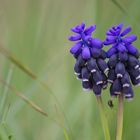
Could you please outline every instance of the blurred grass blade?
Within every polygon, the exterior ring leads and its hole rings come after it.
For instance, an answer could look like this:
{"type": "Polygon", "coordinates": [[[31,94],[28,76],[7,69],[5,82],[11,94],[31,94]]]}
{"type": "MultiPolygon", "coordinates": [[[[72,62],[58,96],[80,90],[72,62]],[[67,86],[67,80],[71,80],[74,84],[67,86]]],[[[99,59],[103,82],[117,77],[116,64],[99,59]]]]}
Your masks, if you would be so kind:
{"type": "MultiPolygon", "coordinates": [[[[8,114],[6,113],[7,111],[7,102],[8,92],[8,88],[9,87],[5,86],[1,97],[0,110],[0,118],[1,122],[3,122],[5,117],[7,116],[4,114],[8,114]]],[[[13,71],[13,64],[11,64],[8,71],[7,78],[6,80],[7,84],[11,84],[10,83],[12,77],[13,71]]],[[[8,104],[8,109],[9,107],[9,102],[8,104]]]]}
{"type": "Polygon", "coordinates": [[[64,132],[65,140],[70,140],[66,130],[65,128],[63,131],[64,132]]]}
{"type": "MultiPolygon", "coordinates": [[[[40,80],[38,77],[30,68],[23,64],[19,61],[16,59],[17,58],[10,53],[12,52],[10,52],[5,48],[1,45],[0,46],[0,52],[13,63],[18,67],[30,77],[34,80],[37,80],[35,81],[39,82],[39,84],[43,86],[45,89],[46,90],[48,91],[48,94],[51,94],[55,100],[58,106],[59,106],[59,110],[60,110],[63,116],[67,123],[67,119],[65,114],[62,108],[60,103],[55,95],[52,91],[48,86],[46,83],[46,82],[40,80]]],[[[24,96],[19,94],[18,96],[22,96],[20,97],[22,98],[33,107],[32,105],[33,105],[31,101],[30,103],[25,96],[23,97],[24,96]]],[[[71,129],[68,123],[67,124],[71,132],[72,133],[71,129]]]]}
{"type": "MultiPolygon", "coordinates": [[[[48,114],[41,108],[32,101],[30,100],[25,96],[19,92],[16,88],[11,85],[7,83],[6,82],[6,81],[1,78],[0,77],[0,82],[5,86],[6,86],[10,89],[15,93],[16,93],[16,95],[20,97],[22,99],[36,111],[43,115],[43,116],[48,117],[48,114]]],[[[62,127],[64,131],[64,135],[66,139],[66,140],[70,140],[66,130],[63,126],[56,121],[57,120],[51,119],[54,121],[61,127],[62,127]]]]}
{"type": "Polygon", "coordinates": [[[1,46],[0,45],[0,50],[3,55],[4,55],[12,62],[17,66],[23,71],[27,74],[33,79],[37,79],[37,76],[30,70],[32,69],[30,69],[26,66],[21,63],[12,55],[11,54],[8,50],[1,46]]]}
{"type": "Polygon", "coordinates": [[[120,3],[116,0],[111,0],[123,13],[127,14],[127,12],[120,3]]]}
{"type": "Polygon", "coordinates": [[[27,97],[23,95],[18,91],[17,90],[17,89],[9,84],[5,83],[7,82],[5,81],[1,78],[0,77],[0,82],[5,86],[6,86],[15,93],[16,93],[17,97],[18,96],[22,99],[35,110],[41,114],[46,117],[48,117],[48,114],[41,108],[32,101],[27,98],[27,97]]]}

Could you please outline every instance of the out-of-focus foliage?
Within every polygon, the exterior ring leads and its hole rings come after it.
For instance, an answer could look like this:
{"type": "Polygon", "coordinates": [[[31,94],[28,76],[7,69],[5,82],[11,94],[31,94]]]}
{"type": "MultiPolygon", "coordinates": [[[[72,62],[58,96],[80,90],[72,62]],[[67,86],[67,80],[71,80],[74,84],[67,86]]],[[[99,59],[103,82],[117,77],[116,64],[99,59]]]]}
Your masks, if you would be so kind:
{"type": "MultiPolygon", "coordinates": [[[[94,35],[103,39],[105,38],[105,31],[112,25],[122,22],[126,25],[131,25],[134,33],[138,36],[138,39],[135,44],[138,48],[140,43],[139,36],[140,32],[140,15],[139,10],[140,0],[115,0],[126,10],[127,14],[123,12],[117,4],[112,0],[0,0],[0,43],[11,51],[18,60],[32,69],[34,73],[38,76],[40,80],[45,81],[59,101],[65,114],[67,119],[64,120],[56,101],[52,95],[51,95],[35,81],[14,65],[12,68],[12,75],[10,79],[10,84],[14,85],[16,88],[29,98],[45,109],[50,117],[46,118],[33,110],[10,90],[7,91],[8,95],[6,98],[6,104],[4,112],[8,110],[5,120],[13,134],[15,139],[20,140],[63,140],[65,139],[62,127],[58,126],[56,122],[52,118],[68,129],[71,128],[72,133],[68,131],[71,140],[103,140],[103,133],[99,116],[98,109],[95,98],[93,94],[87,94],[82,90],[80,81],[77,81],[73,72],[73,68],[74,60],[69,53],[69,49],[72,44],[67,39],[71,33],[69,29],[75,25],[85,21],[87,25],[93,24],[97,24],[97,29],[94,35]]],[[[140,134],[139,132],[140,128],[140,112],[139,108],[140,100],[139,87],[135,87],[135,99],[131,102],[125,101],[124,114],[124,127],[123,140],[139,140],[140,134]]],[[[112,110],[106,105],[109,98],[109,90],[103,92],[103,97],[111,130],[112,140],[115,139],[115,127],[117,101],[114,99],[114,107],[112,110]]],[[[11,70],[11,62],[0,54],[0,77],[7,79],[9,71],[11,70]]],[[[1,101],[5,90],[4,86],[0,84],[0,93],[1,101]]]]}

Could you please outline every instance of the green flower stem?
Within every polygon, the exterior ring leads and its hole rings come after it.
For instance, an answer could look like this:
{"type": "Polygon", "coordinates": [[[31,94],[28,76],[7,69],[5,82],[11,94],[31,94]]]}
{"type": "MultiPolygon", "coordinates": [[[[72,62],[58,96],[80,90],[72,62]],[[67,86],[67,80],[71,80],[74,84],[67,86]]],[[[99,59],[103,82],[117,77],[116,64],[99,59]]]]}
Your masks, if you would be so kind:
{"type": "Polygon", "coordinates": [[[118,114],[117,118],[118,116],[117,121],[117,129],[116,136],[116,140],[122,140],[122,136],[123,126],[123,96],[121,93],[118,98],[118,114]]]}
{"type": "Polygon", "coordinates": [[[104,107],[101,96],[96,96],[97,101],[100,113],[101,120],[104,133],[105,139],[106,140],[110,140],[110,134],[108,124],[108,122],[105,114],[104,107]]]}

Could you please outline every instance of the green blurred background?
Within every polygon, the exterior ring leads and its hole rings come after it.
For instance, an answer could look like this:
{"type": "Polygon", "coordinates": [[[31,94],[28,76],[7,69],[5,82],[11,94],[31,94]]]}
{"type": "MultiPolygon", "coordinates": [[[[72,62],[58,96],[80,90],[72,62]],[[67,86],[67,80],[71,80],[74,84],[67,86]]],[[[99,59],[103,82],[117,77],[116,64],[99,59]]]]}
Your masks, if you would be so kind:
{"type": "MultiPolygon", "coordinates": [[[[85,21],[87,25],[97,24],[97,29],[93,35],[105,39],[105,32],[110,26],[123,22],[125,26],[131,25],[133,29],[133,33],[139,37],[140,31],[140,0],[117,0],[117,2],[113,0],[0,0],[0,38],[1,44],[10,50],[19,61],[31,68],[36,75],[43,81],[45,81],[61,105],[61,110],[55,98],[46,90],[41,87],[36,81],[32,79],[20,69],[11,63],[7,58],[0,54],[0,76],[15,87],[47,112],[49,117],[46,118],[34,110],[20,98],[15,95],[12,90],[7,90],[5,86],[1,84],[0,87],[0,102],[6,97],[4,106],[1,110],[0,115],[1,119],[5,111],[8,112],[4,119],[14,136],[13,139],[18,140],[65,140],[65,139],[62,127],[58,126],[54,119],[65,127],[70,138],[70,140],[103,140],[104,138],[95,96],[92,94],[88,94],[83,91],[82,90],[80,81],[77,81],[73,72],[74,58],[69,54],[69,49],[72,45],[67,38],[71,33],[70,28],[85,21]],[[66,117],[64,120],[62,113],[59,112],[64,111],[66,117]]],[[[131,102],[125,101],[124,112],[124,123],[123,140],[140,140],[140,98],[139,87],[135,87],[135,99],[131,102]]],[[[103,99],[106,106],[106,110],[111,132],[111,140],[115,140],[116,121],[117,105],[117,101],[114,99],[114,108],[110,109],[107,104],[109,98],[109,90],[103,92],[103,99]]],[[[140,40],[136,40],[135,45],[139,48],[140,40]]]]}

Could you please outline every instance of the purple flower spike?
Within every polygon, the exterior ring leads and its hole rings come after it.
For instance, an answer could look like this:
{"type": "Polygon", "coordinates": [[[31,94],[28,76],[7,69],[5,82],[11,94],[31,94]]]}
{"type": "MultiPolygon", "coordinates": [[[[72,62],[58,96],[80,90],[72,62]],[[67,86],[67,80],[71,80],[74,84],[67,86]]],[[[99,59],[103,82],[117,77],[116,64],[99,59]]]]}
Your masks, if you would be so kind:
{"type": "Polygon", "coordinates": [[[73,32],[77,34],[73,35],[69,38],[70,41],[74,41],[76,42],[74,46],[72,46],[70,50],[71,54],[75,57],[76,61],[74,68],[74,71],[76,75],[77,79],[81,80],[82,82],[82,86],[84,90],[89,91],[89,90],[93,91],[96,96],[100,96],[101,94],[102,89],[108,88],[107,87],[108,82],[107,79],[107,75],[106,75],[109,69],[107,64],[105,60],[107,57],[107,55],[105,51],[103,49],[102,51],[103,43],[100,39],[92,37],[92,32],[95,31],[96,27],[96,25],[90,26],[86,28],[84,23],[81,24],[76,26],[71,29],[72,33],[73,32]]]}
{"type": "Polygon", "coordinates": [[[118,96],[119,94],[123,94],[123,95],[127,100],[131,100],[134,96],[132,85],[136,86],[140,85],[140,69],[139,52],[137,48],[133,46],[133,42],[138,39],[136,35],[127,35],[130,31],[131,33],[131,27],[128,27],[123,30],[122,29],[123,25],[122,24],[118,24],[120,25],[112,27],[108,30],[106,34],[107,36],[105,42],[104,40],[104,45],[111,46],[107,52],[107,55],[109,59],[108,64],[109,69],[110,67],[108,74],[108,82],[112,83],[111,84],[110,91],[110,95],[113,96],[118,96]]]}

